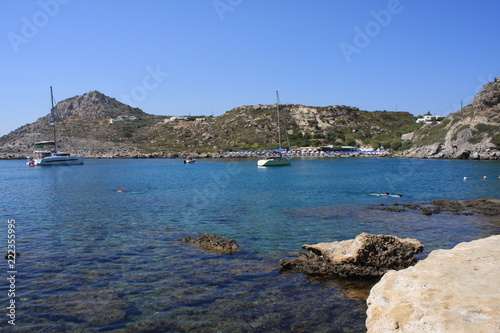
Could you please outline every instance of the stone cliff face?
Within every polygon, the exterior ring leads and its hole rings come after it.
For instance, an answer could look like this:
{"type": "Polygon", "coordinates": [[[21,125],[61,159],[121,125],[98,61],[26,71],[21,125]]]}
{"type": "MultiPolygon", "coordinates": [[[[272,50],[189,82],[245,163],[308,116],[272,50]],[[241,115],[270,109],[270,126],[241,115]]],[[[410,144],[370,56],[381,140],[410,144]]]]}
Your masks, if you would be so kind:
{"type": "Polygon", "coordinates": [[[474,113],[470,115],[463,115],[464,120],[473,122],[500,123],[500,78],[496,78],[494,82],[491,82],[485,85],[484,87],[475,97],[472,104],[474,113]]]}
{"type": "Polygon", "coordinates": [[[445,158],[499,160],[500,156],[500,78],[496,78],[494,82],[488,83],[475,97],[472,104],[457,112],[449,115],[441,124],[430,124],[426,125],[416,133],[413,140],[414,146],[409,150],[402,152],[399,156],[405,157],[428,158],[445,158]]]}
{"type": "Polygon", "coordinates": [[[288,108],[291,118],[293,118],[299,127],[306,131],[328,130],[337,125],[337,120],[351,118],[360,110],[358,108],[345,106],[331,106],[319,108],[309,107],[301,105],[289,105],[288,108]]]}

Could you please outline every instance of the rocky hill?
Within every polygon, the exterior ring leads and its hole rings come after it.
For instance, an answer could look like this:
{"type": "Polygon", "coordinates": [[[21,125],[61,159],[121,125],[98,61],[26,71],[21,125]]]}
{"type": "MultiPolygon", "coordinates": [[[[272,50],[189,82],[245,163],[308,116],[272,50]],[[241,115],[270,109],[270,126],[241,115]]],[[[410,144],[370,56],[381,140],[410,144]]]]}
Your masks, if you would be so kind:
{"type": "MultiPolygon", "coordinates": [[[[116,154],[122,153],[126,155],[136,152],[135,147],[125,145],[98,137],[94,137],[94,134],[102,132],[98,129],[109,124],[109,119],[122,115],[139,117],[145,119],[151,118],[151,116],[138,109],[121,103],[97,91],[93,91],[86,94],[61,101],[54,107],[54,114],[57,121],[58,143],[60,149],[87,156],[100,155],[112,151],[116,154]]],[[[0,138],[0,158],[24,158],[33,152],[35,141],[52,140],[53,136],[53,116],[49,113],[33,123],[25,125],[0,138]]]]}
{"type": "MultiPolygon", "coordinates": [[[[133,108],[96,91],[61,101],[55,106],[59,149],[89,157],[130,157],[155,156],[164,157],[181,152],[198,153],[209,153],[242,150],[256,150],[277,147],[277,121],[275,105],[257,105],[237,107],[218,117],[188,117],[187,121],[168,121],[171,117],[150,115],[137,108],[133,108]],[[122,121],[116,121],[120,116],[122,121]]],[[[403,144],[400,139],[401,134],[417,129],[421,126],[415,123],[415,117],[408,112],[362,111],[354,107],[340,106],[315,107],[291,104],[281,105],[283,126],[287,130],[290,146],[349,145],[401,148],[403,144]]],[[[32,152],[34,142],[52,139],[52,116],[49,114],[30,124],[23,126],[0,138],[0,158],[24,158],[32,152]]]]}
{"type": "Polygon", "coordinates": [[[413,134],[413,147],[403,152],[398,156],[422,158],[447,158],[470,159],[500,159],[500,78],[496,78],[493,82],[487,83],[475,97],[472,104],[468,105],[461,110],[448,116],[440,124],[427,124],[413,134]]]}

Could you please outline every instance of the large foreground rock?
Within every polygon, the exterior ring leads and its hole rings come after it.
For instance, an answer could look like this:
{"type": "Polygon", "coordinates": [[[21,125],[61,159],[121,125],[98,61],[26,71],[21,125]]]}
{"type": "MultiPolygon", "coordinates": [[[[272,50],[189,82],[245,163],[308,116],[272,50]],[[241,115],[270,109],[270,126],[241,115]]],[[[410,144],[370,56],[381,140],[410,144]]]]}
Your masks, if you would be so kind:
{"type": "Polygon", "coordinates": [[[366,324],[369,332],[496,332],[500,332],[500,235],[488,237],[488,238],[460,244],[450,250],[437,250],[432,252],[428,258],[405,270],[388,272],[372,289],[367,300],[368,307],[366,324]]]}
{"type": "Polygon", "coordinates": [[[281,270],[314,274],[337,275],[344,277],[351,276],[381,276],[387,271],[393,269],[397,270],[405,268],[415,264],[414,254],[422,252],[423,246],[417,239],[401,239],[395,236],[387,235],[377,235],[362,233],[353,240],[349,240],[329,243],[321,243],[314,245],[303,245],[302,248],[309,251],[308,254],[301,252],[299,258],[291,260],[280,260],[281,270]]]}

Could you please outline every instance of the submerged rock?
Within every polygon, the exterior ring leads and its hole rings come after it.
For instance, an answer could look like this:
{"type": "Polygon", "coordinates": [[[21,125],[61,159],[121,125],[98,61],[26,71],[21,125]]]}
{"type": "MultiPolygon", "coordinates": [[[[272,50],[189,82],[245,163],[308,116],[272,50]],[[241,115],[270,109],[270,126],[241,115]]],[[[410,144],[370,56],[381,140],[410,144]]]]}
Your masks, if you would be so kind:
{"type": "Polygon", "coordinates": [[[201,237],[197,238],[193,238],[189,237],[182,239],[183,242],[195,243],[203,247],[203,248],[223,253],[233,253],[241,250],[234,239],[226,238],[213,234],[208,233],[204,233],[201,237]]]}
{"type": "Polygon", "coordinates": [[[457,215],[473,215],[496,216],[500,216],[500,199],[486,198],[471,200],[466,201],[436,200],[429,203],[415,204],[402,204],[396,203],[391,206],[387,206],[383,204],[370,208],[386,211],[395,212],[407,212],[406,208],[415,211],[419,211],[424,215],[429,215],[438,214],[442,212],[450,212],[457,215]]]}
{"type": "Polygon", "coordinates": [[[368,307],[366,325],[369,333],[374,332],[497,332],[500,327],[500,235],[461,244],[450,250],[438,250],[431,252],[427,259],[421,261],[414,266],[397,272],[393,271],[389,272],[373,287],[367,300],[368,307]]]}
{"type": "Polygon", "coordinates": [[[290,260],[281,260],[280,264],[282,271],[287,271],[300,272],[308,274],[338,275],[343,277],[354,276],[362,276],[366,277],[375,276],[381,276],[387,271],[392,269],[396,270],[405,268],[415,264],[417,260],[412,256],[423,251],[423,245],[417,239],[401,239],[395,236],[387,235],[377,235],[362,233],[353,240],[347,240],[338,242],[326,243],[322,243],[314,245],[303,245],[302,248],[310,252],[307,253],[301,252],[298,258],[290,260]]]}
{"type": "Polygon", "coordinates": [[[431,202],[434,206],[442,211],[447,211],[456,213],[461,214],[470,214],[472,213],[480,215],[491,216],[496,216],[500,215],[500,199],[485,198],[483,199],[479,199],[467,201],[459,201],[455,202],[448,200],[438,200],[431,202]]]}

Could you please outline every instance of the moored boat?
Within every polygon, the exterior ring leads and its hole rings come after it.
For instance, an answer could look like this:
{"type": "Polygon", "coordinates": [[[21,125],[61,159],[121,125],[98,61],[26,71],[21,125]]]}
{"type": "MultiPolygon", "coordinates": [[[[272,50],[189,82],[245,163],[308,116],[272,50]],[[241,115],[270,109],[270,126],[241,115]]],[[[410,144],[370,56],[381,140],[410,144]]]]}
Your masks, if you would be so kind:
{"type": "Polygon", "coordinates": [[[192,158],[193,157],[189,156],[185,159],[184,159],[183,163],[186,164],[192,164],[197,162],[197,160],[192,158]]]}
{"type": "MultiPolygon", "coordinates": [[[[279,96],[278,92],[276,90],[276,96],[277,100],[276,103],[278,135],[279,149],[273,150],[268,151],[267,154],[257,161],[258,166],[286,166],[291,165],[291,158],[287,156],[288,157],[283,157],[283,154],[286,150],[282,148],[280,125],[280,121],[279,96]]],[[[289,144],[289,140],[288,141],[289,144]]]]}
{"type": "Polygon", "coordinates": [[[59,152],[56,150],[43,149],[45,146],[49,146],[53,145],[55,147],[55,142],[51,141],[36,142],[35,145],[43,147],[42,150],[38,150],[34,151],[34,156],[30,158],[29,163],[28,161],[29,166],[41,166],[64,165],[79,165],[84,164],[84,159],[80,156],[71,156],[71,154],[64,152],[59,152]]]}
{"type": "Polygon", "coordinates": [[[291,158],[289,157],[283,157],[282,152],[283,154],[283,149],[279,150],[275,150],[273,155],[267,155],[262,158],[258,160],[258,166],[282,166],[291,165],[291,158]]]}
{"type": "Polygon", "coordinates": [[[40,148],[40,150],[34,150],[34,157],[29,157],[28,166],[45,166],[68,165],[80,165],[84,164],[84,158],[80,156],[72,156],[66,152],[57,152],[57,146],[56,123],[54,112],[54,101],[52,87],[50,87],[51,93],[51,106],[52,104],[51,112],[53,120],[53,141],[45,141],[37,142],[34,144],[40,148]],[[53,150],[45,149],[45,146],[53,146],[53,150]]]}

